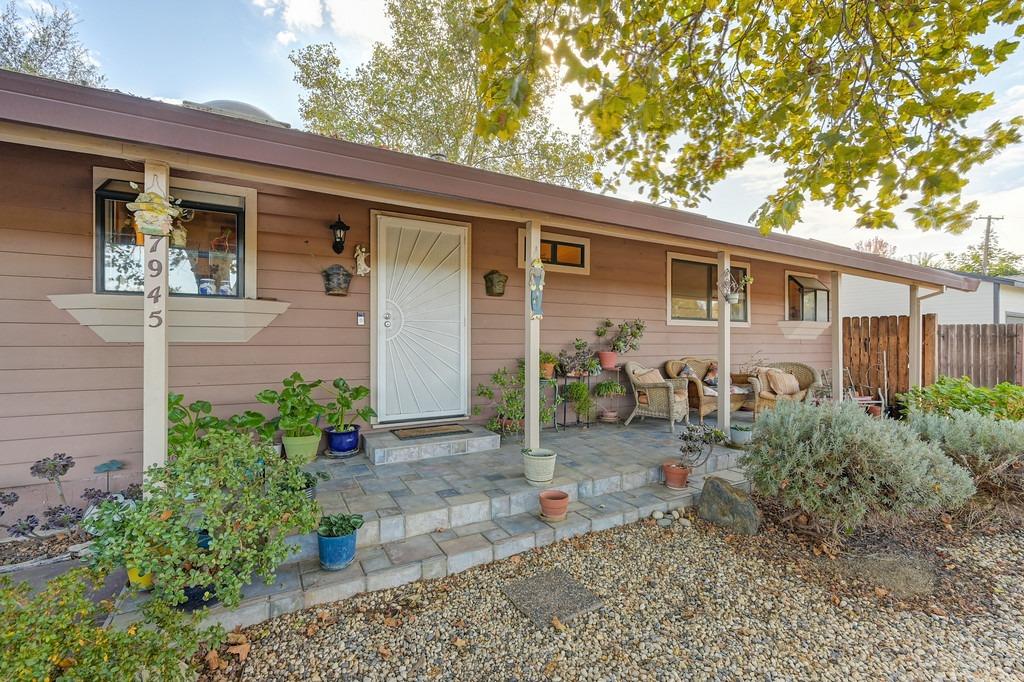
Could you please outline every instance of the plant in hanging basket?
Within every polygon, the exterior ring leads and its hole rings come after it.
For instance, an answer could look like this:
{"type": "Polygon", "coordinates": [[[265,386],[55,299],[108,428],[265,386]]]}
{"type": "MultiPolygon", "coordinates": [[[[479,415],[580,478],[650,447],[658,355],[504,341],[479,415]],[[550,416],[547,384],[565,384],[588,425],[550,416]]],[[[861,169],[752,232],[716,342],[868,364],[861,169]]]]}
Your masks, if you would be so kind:
{"type": "MultiPolygon", "coordinates": [[[[151,235],[167,235],[171,232],[174,221],[182,215],[183,210],[180,205],[180,201],[156,192],[144,191],[137,195],[135,200],[126,204],[126,208],[133,213],[136,224],[141,233],[151,235]]],[[[133,189],[138,190],[139,186],[134,183],[130,183],[133,189]]]]}

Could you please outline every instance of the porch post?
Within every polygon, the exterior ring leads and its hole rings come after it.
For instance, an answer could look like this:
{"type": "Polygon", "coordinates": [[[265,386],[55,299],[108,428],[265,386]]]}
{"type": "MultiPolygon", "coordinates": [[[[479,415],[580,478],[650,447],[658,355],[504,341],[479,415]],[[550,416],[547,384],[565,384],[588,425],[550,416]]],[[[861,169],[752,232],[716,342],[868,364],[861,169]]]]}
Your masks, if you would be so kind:
{"type": "Polygon", "coordinates": [[[832,399],[837,402],[843,399],[844,378],[843,373],[843,353],[842,322],[840,310],[840,293],[841,273],[837,271],[831,271],[831,289],[829,293],[830,308],[829,312],[832,336],[831,352],[832,392],[832,399]]]}
{"type": "MultiPolygon", "coordinates": [[[[167,237],[148,235],[144,237],[143,358],[143,462],[144,470],[154,465],[162,465],[166,461],[167,441],[168,349],[167,345],[168,241],[167,237]]],[[[163,162],[147,160],[144,167],[144,190],[167,196],[169,187],[169,166],[163,162]]]]}
{"type": "Polygon", "coordinates": [[[524,387],[525,395],[524,448],[535,449],[540,447],[540,375],[539,362],[540,340],[540,319],[535,319],[532,314],[530,297],[531,264],[535,259],[540,258],[540,241],[541,227],[539,221],[531,220],[526,222],[525,228],[526,236],[524,278],[524,294],[525,383],[524,387]]]}
{"type": "Polygon", "coordinates": [[[717,418],[718,428],[728,434],[731,420],[731,305],[728,301],[720,281],[731,264],[730,253],[720,250],[717,254],[718,280],[716,282],[718,309],[718,403],[717,418]]]}
{"type": "Polygon", "coordinates": [[[922,366],[923,340],[921,306],[921,301],[919,297],[919,287],[912,284],[909,288],[909,339],[908,343],[909,365],[909,387],[921,386],[922,381],[922,366]]]}

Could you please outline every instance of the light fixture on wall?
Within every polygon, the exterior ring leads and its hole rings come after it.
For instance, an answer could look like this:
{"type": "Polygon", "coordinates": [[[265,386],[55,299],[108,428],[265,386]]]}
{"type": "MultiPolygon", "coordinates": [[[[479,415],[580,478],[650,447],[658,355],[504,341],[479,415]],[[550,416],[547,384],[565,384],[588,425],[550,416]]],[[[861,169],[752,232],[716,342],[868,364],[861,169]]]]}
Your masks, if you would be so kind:
{"type": "Polygon", "coordinates": [[[328,226],[333,235],[333,240],[332,247],[335,253],[340,255],[344,252],[346,235],[350,228],[341,218],[340,213],[337,220],[328,226]]]}

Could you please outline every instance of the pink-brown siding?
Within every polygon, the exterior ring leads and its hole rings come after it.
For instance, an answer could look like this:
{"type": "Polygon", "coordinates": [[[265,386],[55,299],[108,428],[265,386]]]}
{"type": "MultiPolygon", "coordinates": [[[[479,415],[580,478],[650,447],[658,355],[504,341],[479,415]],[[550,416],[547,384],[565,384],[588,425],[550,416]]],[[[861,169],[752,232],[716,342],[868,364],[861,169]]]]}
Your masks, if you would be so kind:
{"type": "MultiPolygon", "coordinates": [[[[21,487],[39,483],[27,474],[30,463],[54,452],[67,452],[79,460],[69,476],[71,497],[96,481],[92,467],[113,457],[129,464],[116,478],[136,481],[141,463],[142,346],[106,343],[48,300],[47,295],[92,291],[94,208],[92,166],[138,169],[121,161],[0,143],[0,487],[21,487]]],[[[345,377],[353,382],[370,382],[370,328],[355,326],[356,311],[370,311],[370,278],[354,277],[348,297],[325,296],[320,270],[336,261],[353,270],[352,246],[369,242],[370,209],[412,211],[321,194],[218,178],[226,184],[255,186],[258,191],[258,296],[290,302],[290,308],[246,344],[172,344],[170,348],[170,384],[189,399],[210,399],[222,415],[260,407],[252,396],[296,369],[308,377],[345,377]],[[332,254],[327,226],[339,212],[351,227],[344,257],[332,254]]],[[[654,366],[681,355],[716,354],[716,328],[666,325],[666,250],[664,245],[591,235],[591,275],[548,273],[541,346],[554,353],[578,336],[590,340],[599,319],[643,318],[649,324],[639,352],[629,357],[654,366]]],[[[472,388],[499,367],[523,355],[523,271],[517,267],[517,224],[446,214],[471,223],[472,313],[471,334],[472,388]],[[511,275],[504,298],[487,297],[482,275],[493,268],[511,275]]],[[[784,340],[776,323],[783,318],[784,265],[753,260],[752,324],[733,329],[733,361],[745,362],[754,354],[773,360],[800,360],[823,368],[830,363],[829,332],[807,341],[784,340]]],[[[52,494],[44,485],[21,491],[24,506],[38,507],[39,496],[52,494]]]]}

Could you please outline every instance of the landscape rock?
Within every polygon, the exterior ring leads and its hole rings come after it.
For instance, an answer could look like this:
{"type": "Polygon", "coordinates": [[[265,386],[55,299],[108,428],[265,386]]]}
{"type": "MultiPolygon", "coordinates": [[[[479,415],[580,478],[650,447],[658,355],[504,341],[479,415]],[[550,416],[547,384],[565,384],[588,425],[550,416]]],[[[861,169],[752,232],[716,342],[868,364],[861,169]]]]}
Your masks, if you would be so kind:
{"type": "Polygon", "coordinates": [[[660,519],[664,518],[664,512],[663,512],[659,510],[655,510],[652,514],[652,518],[656,520],[660,520],[660,519]]]}
{"type": "Polygon", "coordinates": [[[668,518],[661,518],[657,520],[658,525],[662,527],[668,527],[672,525],[672,519],[668,518]]]}
{"type": "Polygon", "coordinates": [[[750,535],[756,534],[761,524],[761,514],[754,502],[746,492],[718,477],[712,476],[705,479],[697,510],[700,517],[716,525],[727,528],[736,533],[750,535]]]}

